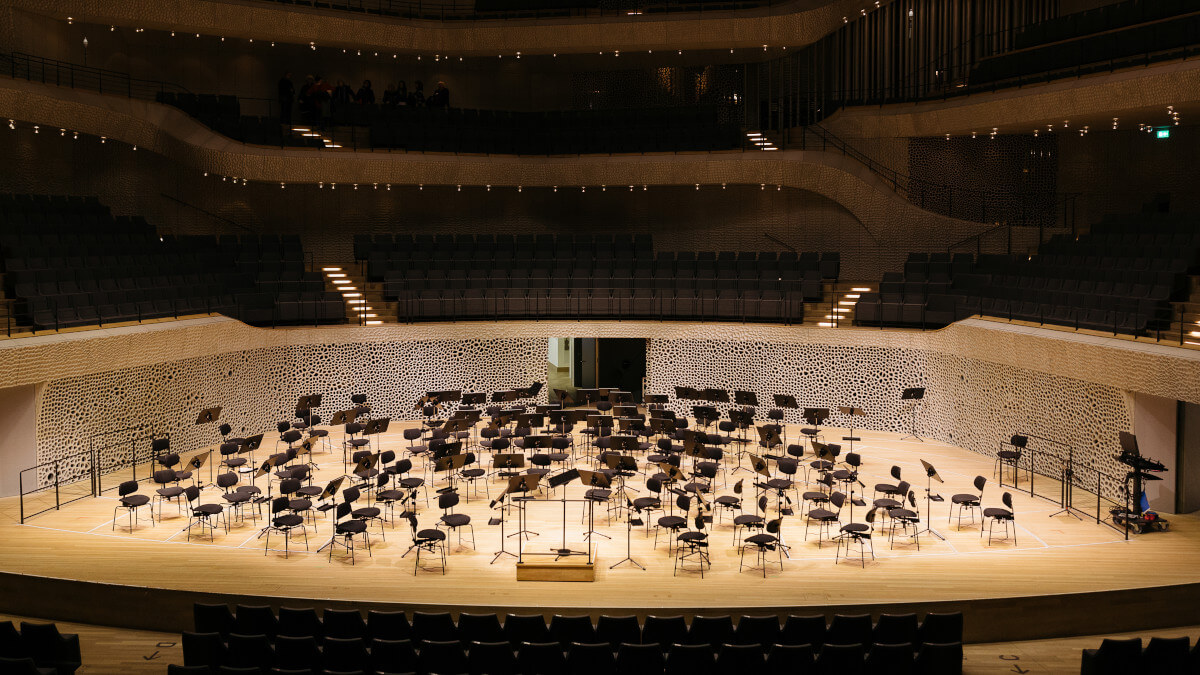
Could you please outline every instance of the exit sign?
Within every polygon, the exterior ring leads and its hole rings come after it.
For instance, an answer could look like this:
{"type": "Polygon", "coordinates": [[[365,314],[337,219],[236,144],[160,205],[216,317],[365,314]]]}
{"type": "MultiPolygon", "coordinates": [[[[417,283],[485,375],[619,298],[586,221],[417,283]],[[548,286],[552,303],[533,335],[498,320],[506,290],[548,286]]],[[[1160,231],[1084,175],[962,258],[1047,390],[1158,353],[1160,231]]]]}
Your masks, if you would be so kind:
{"type": "Polygon", "coordinates": [[[1160,129],[1156,131],[1156,138],[1161,139],[1168,139],[1170,136],[1170,129],[1164,128],[1166,129],[1160,129]]]}

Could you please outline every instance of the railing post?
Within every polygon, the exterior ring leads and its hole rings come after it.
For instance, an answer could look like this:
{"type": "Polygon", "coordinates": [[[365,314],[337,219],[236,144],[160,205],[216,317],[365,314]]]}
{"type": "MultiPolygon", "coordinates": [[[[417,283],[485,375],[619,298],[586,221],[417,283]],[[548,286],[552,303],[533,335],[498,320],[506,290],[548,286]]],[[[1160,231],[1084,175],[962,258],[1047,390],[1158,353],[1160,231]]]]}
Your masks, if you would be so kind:
{"type": "Polygon", "coordinates": [[[19,493],[20,515],[20,523],[24,524],[25,517],[24,512],[24,498],[25,494],[23,488],[23,480],[24,472],[22,471],[18,473],[19,493]]]}
{"type": "Polygon", "coordinates": [[[59,485],[60,481],[59,464],[59,460],[55,460],[54,464],[55,476],[55,509],[60,511],[60,502],[59,485]]]}

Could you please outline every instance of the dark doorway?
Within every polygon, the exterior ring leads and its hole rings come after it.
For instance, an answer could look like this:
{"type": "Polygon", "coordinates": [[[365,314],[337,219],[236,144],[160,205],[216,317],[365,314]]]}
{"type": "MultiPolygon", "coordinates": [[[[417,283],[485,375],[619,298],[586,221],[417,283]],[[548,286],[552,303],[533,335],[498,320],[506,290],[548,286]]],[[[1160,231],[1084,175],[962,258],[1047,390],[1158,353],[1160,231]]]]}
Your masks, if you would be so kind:
{"type": "Polygon", "coordinates": [[[632,393],[635,402],[641,403],[643,394],[643,380],[646,374],[646,340],[642,338],[605,338],[596,340],[597,386],[604,387],[616,387],[632,393]]]}

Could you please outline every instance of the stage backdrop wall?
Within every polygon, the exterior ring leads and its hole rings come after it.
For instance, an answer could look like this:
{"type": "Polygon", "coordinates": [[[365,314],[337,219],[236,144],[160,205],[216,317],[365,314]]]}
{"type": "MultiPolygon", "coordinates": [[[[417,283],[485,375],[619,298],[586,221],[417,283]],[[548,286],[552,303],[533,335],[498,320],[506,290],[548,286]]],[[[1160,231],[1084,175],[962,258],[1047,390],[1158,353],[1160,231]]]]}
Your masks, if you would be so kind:
{"type": "MultiPolygon", "coordinates": [[[[273,444],[275,422],[289,418],[299,394],[324,393],[323,416],[348,405],[350,393],[367,392],[375,414],[415,420],[414,401],[427,390],[454,389],[486,391],[521,386],[546,378],[548,335],[647,338],[647,391],[670,393],[675,410],[690,411],[691,402],[675,400],[674,385],[754,390],[768,409],[772,393],[794,393],[802,406],[858,405],[868,412],[858,427],[907,432],[910,418],[898,395],[904,387],[925,386],[929,392],[916,417],[918,433],[991,456],[1000,440],[1020,431],[1070,442],[1080,468],[1124,473],[1113,461],[1119,431],[1133,428],[1132,392],[1200,403],[1200,354],[1186,350],[971,319],[937,332],[824,329],[759,325],[650,322],[520,322],[258,330],[229,319],[212,318],[7,341],[0,348],[0,380],[15,386],[45,382],[36,417],[37,459],[42,462],[81,451],[101,432],[141,424],[151,433],[171,432],[173,448],[184,453],[217,440],[215,425],[193,425],[197,410],[212,405],[224,405],[222,417],[240,434],[264,432],[273,444]]],[[[842,426],[849,422],[835,413],[829,424],[842,426]]],[[[798,411],[790,411],[788,422],[800,422],[798,411]]]]}

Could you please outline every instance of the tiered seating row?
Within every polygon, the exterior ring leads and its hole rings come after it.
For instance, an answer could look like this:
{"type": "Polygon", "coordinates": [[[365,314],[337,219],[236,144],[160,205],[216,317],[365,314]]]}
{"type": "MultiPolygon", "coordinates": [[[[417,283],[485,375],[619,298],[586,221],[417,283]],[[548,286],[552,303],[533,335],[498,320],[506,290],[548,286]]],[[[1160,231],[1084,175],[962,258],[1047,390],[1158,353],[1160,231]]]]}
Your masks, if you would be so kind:
{"type": "Polygon", "coordinates": [[[856,306],[856,320],[859,324],[936,327],[976,314],[1134,335],[1168,326],[1174,313],[1168,301],[1186,291],[1186,275],[1196,263],[1200,240],[1190,219],[1135,218],[1098,224],[1092,233],[1075,237],[1057,236],[1043,245],[1040,255],[980,255],[977,261],[969,254],[910,254],[903,273],[886,273],[877,293],[864,293],[856,306]]]}
{"type": "Polygon", "coordinates": [[[504,616],[462,613],[455,620],[450,613],[414,612],[411,621],[405,612],[369,611],[365,620],[358,610],[327,610],[320,616],[313,610],[240,605],[232,613],[227,605],[195,605],[195,632],[184,632],[183,643],[187,672],[219,672],[220,668],[247,668],[244,672],[288,672],[557,674],[562,673],[673,673],[761,672],[797,674],[814,672],[961,673],[962,614],[928,614],[920,624],[915,614],[883,615],[876,622],[868,615],[836,615],[828,625],[823,615],[790,616],[782,623],[774,616],[712,616],[648,616],[643,623],[633,616],[601,616],[595,624],[589,616],[556,615],[548,622],[539,614],[504,616]]]}
{"type": "Polygon", "coordinates": [[[794,322],[802,319],[804,301],[821,301],[824,280],[838,277],[840,254],[710,251],[654,252],[650,235],[543,235],[375,236],[359,235],[355,240],[356,258],[368,260],[368,280],[383,280],[386,299],[398,302],[401,320],[504,317],[541,318],[652,318],[706,319],[794,322]]]}
{"type": "Polygon", "coordinates": [[[35,329],[52,329],[214,312],[225,313],[255,324],[344,320],[344,305],[336,292],[327,294],[319,272],[306,272],[302,247],[298,236],[254,235],[214,237],[210,235],[160,236],[141,218],[113,218],[106,207],[93,200],[57,197],[0,196],[0,254],[3,258],[5,288],[17,301],[17,317],[33,324],[35,329]]]}

